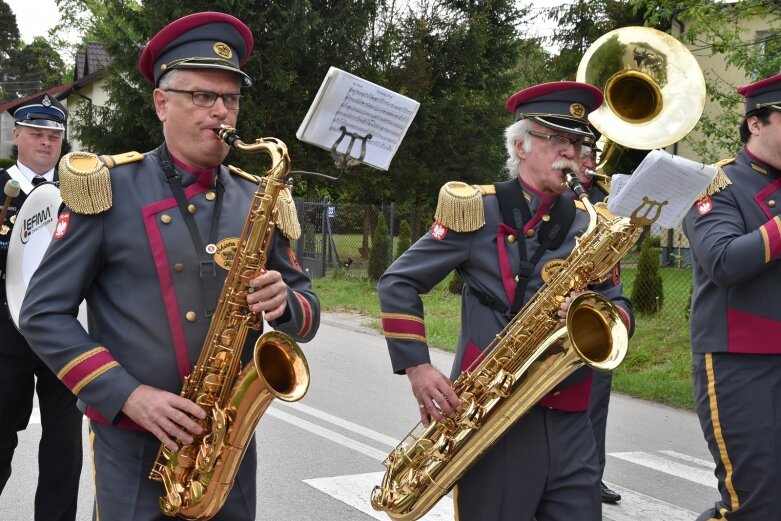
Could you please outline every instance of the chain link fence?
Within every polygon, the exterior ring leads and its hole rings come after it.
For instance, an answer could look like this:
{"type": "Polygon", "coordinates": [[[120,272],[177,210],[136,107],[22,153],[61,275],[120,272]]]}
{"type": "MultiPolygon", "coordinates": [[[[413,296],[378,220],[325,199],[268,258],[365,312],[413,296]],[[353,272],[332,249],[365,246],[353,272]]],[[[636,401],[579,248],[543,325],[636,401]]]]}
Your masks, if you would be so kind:
{"type": "MultiPolygon", "coordinates": [[[[372,273],[382,273],[397,255],[405,226],[409,226],[409,243],[413,243],[428,230],[433,218],[434,208],[390,203],[383,205],[336,203],[326,200],[302,200],[295,201],[303,232],[295,247],[300,265],[314,278],[337,277],[356,279],[369,279],[372,273]],[[383,255],[372,253],[373,240],[377,240],[376,231],[383,223],[387,230],[381,237],[383,255]]],[[[633,250],[621,262],[621,272],[625,294],[633,300],[638,318],[638,327],[648,327],[677,332],[679,337],[688,339],[688,317],[691,294],[691,262],[688,243],[681,229],[666,229],[651,227],[633,250]],[[642,244],[650,236],[651,251],[648,258],[656,277],[650,277],[643,273],[642,244]]]]}

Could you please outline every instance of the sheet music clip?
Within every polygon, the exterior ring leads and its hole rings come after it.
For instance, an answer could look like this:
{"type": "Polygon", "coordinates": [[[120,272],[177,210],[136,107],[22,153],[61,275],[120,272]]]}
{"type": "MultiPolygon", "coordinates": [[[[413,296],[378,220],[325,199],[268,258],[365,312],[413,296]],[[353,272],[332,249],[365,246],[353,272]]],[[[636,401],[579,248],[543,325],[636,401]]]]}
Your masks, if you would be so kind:
{"type": "Polygon", "coordinates": [[[367,134],[365,137],[353,132],[348,132],[345,126],[340,126],[341,135],[339,136],[330,149],[331,155],[335,162],[335,166],[343,173],[347,167],[354,166],[361,164],[366,154],[366,142],[372,138],[372,134],[367,134]],[[355,144],[356,140],[360,140],[361,144],[360,154],[357,158],[350,155],[355,144]],[[338,152],[337,149],[346,136],[351,137],[345,152],[338,152]]]}

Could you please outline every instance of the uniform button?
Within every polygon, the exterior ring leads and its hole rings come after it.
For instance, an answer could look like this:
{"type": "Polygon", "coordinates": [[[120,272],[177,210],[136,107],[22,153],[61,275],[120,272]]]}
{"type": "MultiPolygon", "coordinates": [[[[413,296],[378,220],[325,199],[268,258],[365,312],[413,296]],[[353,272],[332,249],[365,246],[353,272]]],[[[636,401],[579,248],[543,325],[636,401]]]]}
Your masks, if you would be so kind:
{"type": "Polygon", "coordinates": [[[533,229],[531,229],[526,232],[526,236],[530,238],[535,236],[535,230],[533,229]]]}
{"type": "Polygon", "coordinates": [[[519,275],[516,275],[515,278],[516,283],[520,281],[520,279],[519,275]]]}
{"type": "Polygon", "coordinates": [[[216,196],[215,193],[210,191],[211,192],[207,192],[205,195],[206,200],[211,201],[213,201],[214,200],[216,196]]]}
{"type": "Polygon", "coordinates": [[[768,202],[768,206],[772,208],[775,207],[776,203],[775,200],[769,200],[768,202]]]}
{"type": "Polygon", "coordinates": [[[184,265],[181,263],[176,263],[174,266],[174,270],[177,272],[182,272],[184,269],[184,265]]]}
{"type": "Polygon", "coordinates": [[[547,222],[550,220],[550,216],[548,214],[544,214],[542,217],[542,221],[547,222]]]}
{"type": "Polygon", "coordinates": [[[190,322],[192,322],[196,321],[197,317],[197,314],[193,311],[187,311],[185,315],[186,319],[190,322]]]}
{"type": "Polygon", "coordinates": [[[194,204],[190,204],[188,207],[188,210],[190,214],[195,214],[197,210],[197,209],[194,204]]]}
{"type": "Polygon", "coordinates": [[[507,241],[512,244],[512,243],[516,242],[516,236],[514,235],[508,235],[507,237],[507,241]]]}
{"type": "Polygon", "coordinates": [[[558,396],[562,393],[559,391],[555,391],[554,393],[553,391],[553,396],[558,396]]]}
{"type": "Polygon", "coordinates": [[[161,215],[160,219],[163,224],[167,224],[171,222],[172,219],[170,215],[166,214],[162,214],[164,215],[161,215]]]}

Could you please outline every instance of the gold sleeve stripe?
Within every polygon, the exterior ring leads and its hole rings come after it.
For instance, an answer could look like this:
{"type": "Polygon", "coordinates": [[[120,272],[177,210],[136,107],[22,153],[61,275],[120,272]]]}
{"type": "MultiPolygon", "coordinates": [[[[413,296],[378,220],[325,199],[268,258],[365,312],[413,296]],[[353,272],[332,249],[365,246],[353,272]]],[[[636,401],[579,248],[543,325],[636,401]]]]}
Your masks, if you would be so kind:
{"type": "Polygon", "coordinates": [[[83,353],[64,366],[57,374],[57,377],[60,379],[72,369],[79,364],[84,361],[90,358],[103,352],[109,352],[106,348],[102,346],[98,346],[89,351],[83,353]]]}
{"type": "Polygon", "coordinates": [[[386,319],[409,320],[421,323],[422,325],[425,321],[420,317],[414,315],[397,313],[382,313],[381,316],[382,319],[386,319]]]}
{"type": "Polygon", "coordinates": [[[733,511],[739,508],[740,502],[732,481],[734,472],[733,467],[726,446],[720,422],[717,397],[715,387],[715,376],[713,368],[713,357],[712,353],[706,353],[705,357],[708,388],[709,403],[714,435],[720,458],[725,468],[725,486],[730,497],[730,505],[733,511]]]}
{"type": "Polygon", "coordinates": [[[770,261],[770,247],[768,234],[764,226],[759,228],[759,229],[763,243],[764,251],[764,262],[766,263],[770,261]]]}
{"type": "Polygon", "coordinates": [[[84,387],[113,367],[119,367],[119,363],[115,361],[101,367],[90,373],[83,378],[75,385],[70,389],[74,394],[78,394],[84,387]]]}
{"type": "Polygon", "coordinates": [[[409,340],[413,340],[425,343],[427,342],[426,337],[414,334],[396,333],[390,333],[386,331],[384,334],[385,337],[390,339],[409,340]]]}

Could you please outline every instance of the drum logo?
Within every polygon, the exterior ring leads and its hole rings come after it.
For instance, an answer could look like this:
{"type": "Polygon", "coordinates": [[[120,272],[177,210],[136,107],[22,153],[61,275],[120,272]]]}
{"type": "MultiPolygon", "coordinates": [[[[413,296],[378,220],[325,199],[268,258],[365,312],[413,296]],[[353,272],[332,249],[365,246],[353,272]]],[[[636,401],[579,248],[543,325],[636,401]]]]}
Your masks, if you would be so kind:
{"type": "Polygon", "coordinates": [[[46,226],[53,221],[51,207],[48,206],[21,222],[22,228],[20,236],[22,244],[27,243],[31,235],[41,228],[46,226]]]}

